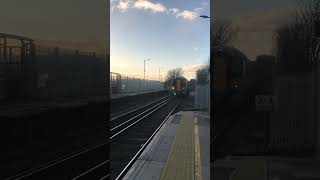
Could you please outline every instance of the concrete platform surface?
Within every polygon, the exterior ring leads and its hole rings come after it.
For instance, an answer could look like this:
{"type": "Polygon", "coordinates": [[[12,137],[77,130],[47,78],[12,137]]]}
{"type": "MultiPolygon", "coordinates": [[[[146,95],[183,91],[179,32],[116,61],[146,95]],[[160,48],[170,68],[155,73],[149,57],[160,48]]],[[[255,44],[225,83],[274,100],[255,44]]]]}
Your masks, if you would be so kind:
{"type": "Polygon", "coordinates": [[[288,180],[316,180],[320,179],[320,164],[319,160],[312,159],[296,158],[287,158],[272,156],[230,156],[223,159],[216,160],[213,164],[213,179],[230,180],[238,180],[257,179],[266,180],[270,179],[275,180],[279,179],[288,180]]]}
{"type": "Polygon", "coordinates": [[[16,118],[35,114],[39,114],[43,112],[46,112],[52,109],[63,108],[75,108],[82,107],[88,105],[88,103],[102,103],[107,102],[107,97],[93,97],[91,98],[81,98],[76,99],[68,98],[63,98],[57,99],[53,101],[31,101],[27,102],[19,101],[12,101],[0,102],[0,117],[16,118]]]}
{"type": "Polygon", "coordinates": [[[138,159],[130,169],[123,179],[128,180],[162,180],[173,179],[171,180],[184,179],[210,180],[210,118],[208,113],[188,111],[182,111],[171,116],[159,131],[138,159]]]}

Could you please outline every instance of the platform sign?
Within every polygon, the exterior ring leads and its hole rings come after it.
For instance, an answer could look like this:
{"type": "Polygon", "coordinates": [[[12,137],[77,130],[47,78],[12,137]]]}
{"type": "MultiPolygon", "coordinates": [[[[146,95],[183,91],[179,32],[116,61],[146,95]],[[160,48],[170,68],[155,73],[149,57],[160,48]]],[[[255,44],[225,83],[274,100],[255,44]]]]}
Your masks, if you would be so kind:
{"type": "Polygon", "coordinates": [[[274,107],[275,97],[271,95],[256,95],[255,100],[256,110],[259,111],[272,111],[274,107]]]}

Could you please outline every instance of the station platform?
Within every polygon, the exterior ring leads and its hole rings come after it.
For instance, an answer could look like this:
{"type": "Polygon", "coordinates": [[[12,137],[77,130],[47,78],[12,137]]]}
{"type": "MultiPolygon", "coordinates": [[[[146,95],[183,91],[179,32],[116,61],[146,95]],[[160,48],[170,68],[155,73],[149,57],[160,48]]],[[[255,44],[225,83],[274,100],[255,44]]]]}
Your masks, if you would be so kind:
{"type": "Polygon", "coordinates": [[[210,118],[209,113],[193,111],[182,111],[171,116],[158,132],[140,156],[127,173],[123,179],[128,180],[176,180],[180,179],[187,180],[210,180],[210,118]]]}
{"type": "Polygon", "coordinates": [[[213,163],[213,179],[226,180],[246,180],[250,179],[269,180],[267,179],[278,180],[282,179],[285,180],[320,180],[320,161],[313,158],[294,158],[271,156],[229,156],[225,158],[217,160],[213,163]]]}
{"type": "Polygon", "coordinates": [[[35,101],[37,100],[31,101],[12,101],[0,102],[0,117],[15,118],[24,117],[48,112],[49,110],[56,109],[78,108],[84,107],[88,105],[90,103],[102,103],[107,102],[107,98],[105,97],[93,97],[91,98],[77,98],[79,99],[63,98],[57,99],[53,101],[35,101]]]}

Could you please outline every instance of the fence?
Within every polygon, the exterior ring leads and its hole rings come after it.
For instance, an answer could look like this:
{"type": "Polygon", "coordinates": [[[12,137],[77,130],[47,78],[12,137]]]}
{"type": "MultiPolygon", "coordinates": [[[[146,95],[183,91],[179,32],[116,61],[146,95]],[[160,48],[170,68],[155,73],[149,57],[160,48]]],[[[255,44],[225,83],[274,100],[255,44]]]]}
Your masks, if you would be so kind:
{"type": "Polygon", "coordinates": [[[116,73],[110,72],[110,94],[117,94],[121,93],[121,75],[118,73],[116,73]]]}
{"type": "Polygon", "coordinates": [[[195,104],[194,102],[195,109],[205,109],[209,110],[210,100],[210,85],[209,83],[207,84],[197,84],[195,90],[195,104]]]}
{"type": "Polygon", "coordinates": [[[73,49],[62,48],[58,47],[47,46],[41,45],[35,45],[35,55],[38,56],[49,56],[66,55],[74,55],[87,56],[91,56],[95,57],[96,55],[96,53],[95,52],[81,51],[73,49]]]}
{"type": "Polygon", "coordinates": [[[111,94],[123,94],[139,92],[148,91],[155,91],[162,90],[164,89],[164,85],[160,81],[148,80],[144,80],[140,78],[136,78],[131,76],[126,75],[122,75],[118,73],[111,72],[110,75],[110,86],[111,94]]]}
{"type": "Polygon", "coordinates": [[[303,73],[297,73],[286,75],[281,75],[275,79],[275,86],[274,92],[277,99],[276,107],[272,115],[270,123],[271,131],[270,136],[270,141],[271,149],[273,152],[298,155],[305,155],[301,153],[313,153],[316,140],[316,120],[317,106],[316,91],[315,72],[305,72],[303,73]]]}
{"type": "Polygon", "coordinates": [[[25,37],[12,35],[8,34],[0,33],[0,63],[3,64],[7,64],[21,62],[25,55],[29,53],[30,53],[30,47],[33,43],[33,40],[25,37]]]}

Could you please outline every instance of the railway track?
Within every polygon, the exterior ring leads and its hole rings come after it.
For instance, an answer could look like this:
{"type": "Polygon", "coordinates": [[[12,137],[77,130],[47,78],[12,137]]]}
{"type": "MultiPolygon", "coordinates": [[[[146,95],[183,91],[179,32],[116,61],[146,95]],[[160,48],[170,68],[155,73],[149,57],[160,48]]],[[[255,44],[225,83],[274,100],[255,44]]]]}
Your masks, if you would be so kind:
{"type": "Polygon", "coordinates": [[[6,180],[17,179],[70,179],[74,180],[79,179],[116,179],[112,176],[117,176],[125,173],[126,169],[128,169],[133,162],[133,158],[137,157],[137,152],[140,153],[155,133],[155,132],[168,116],[174,111],[177,106],[177,99],[171,96],[167,96],[138,108],[132,110],[121,115],[114,117],[110,120],[110,130],[109,139],[96,145],[75,153],[67,155],[56,160],[47,163],[37,168],[29,170],[9,178],[6,180]],[[115,154],[111,153],[116,151],[127,158],[115,167],[113,165],[116,159],[112,159],[115,154]],[[118,148],[111,150],[110,154],[111,160],[108,156],[109,146],[118,148]],[[120,147],[131,146],[131,148],[122,148],[120,147]],[[109,166],[111,169],[111,175],[108,170],[109,166]],[[141,149],[141,143],[144,144],[141,149]]]}
{"type": "MultiPolygon", "coordinates": [[[[115,180],[113,179],[119,180],[123,178],[123,177],[146,147],[156,133],[167,119],[177,108],[181,100],[179,100],[174,97],[170,98],[165,100],[156,105],[146,113],[137,121],[135,125],[127,131],[123,133],[115,139],[111,139],[110,160],[110,179],[115,180]]],[[[114,135],[110,136],[113,137],[114,135]]]]}

